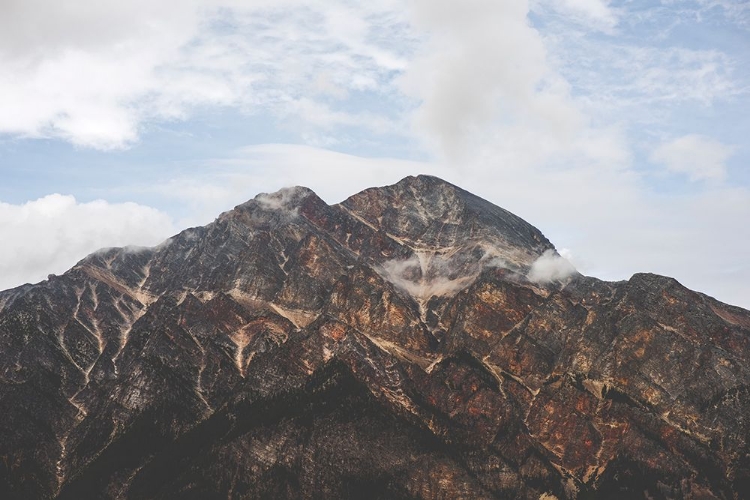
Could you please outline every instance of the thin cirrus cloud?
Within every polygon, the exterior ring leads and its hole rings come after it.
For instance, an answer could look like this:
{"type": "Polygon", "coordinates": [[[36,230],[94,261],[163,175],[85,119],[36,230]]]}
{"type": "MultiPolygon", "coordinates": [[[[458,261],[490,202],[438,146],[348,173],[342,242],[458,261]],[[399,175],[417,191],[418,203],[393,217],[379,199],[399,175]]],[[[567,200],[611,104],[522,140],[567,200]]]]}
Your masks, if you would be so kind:
{"type": "Polygon", "coordinates": [[[619,21],[619,14],[616,9],[611,8],[609,0],[562,0],[557,2],[546,2],[547,6],[572,19],[579,23],[583,23],[592,28],[607,32],[611,32],[617,25],[619,21]]]}
{"type": "Polygon", "coordinates": [[[641,27],[633,32],[640,36],[638,43],[617,37],[592,37],[565,22],[556,22],[551,24],[545,37],[549,60],[576,92],[576,102],[580,109],[596,120],[644,125],[652,128],[674,126],[675,114],[685,109],[708,108],[715,103],[730,102],[747,94],[747,84],[743,83],[742,62],[733,55],[714,49],[665,46],[654,31],[641,27]]]}
{"type": "Polygon", "coordinates": [[[727,175],[727,168],[726,163],[733,152],[733,148],[711,138],[695,134],[690,134],[661,144],[653,152],[650,158],[652,162],[660,164],[666,168],[669,172],[686,175],[691,181],[724,181],[727,175]]]}

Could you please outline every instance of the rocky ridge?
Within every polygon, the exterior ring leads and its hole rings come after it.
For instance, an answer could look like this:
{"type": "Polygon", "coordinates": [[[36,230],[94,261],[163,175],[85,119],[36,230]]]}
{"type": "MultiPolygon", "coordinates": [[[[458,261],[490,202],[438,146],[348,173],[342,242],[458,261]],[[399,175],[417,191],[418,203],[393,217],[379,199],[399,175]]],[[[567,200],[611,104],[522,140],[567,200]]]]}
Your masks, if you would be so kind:
{"type": "Polygon", "coordinates": [[[204,227],[185,230],[156,248],[105,249],[87,257],[62,276],[0,293],[0,473],[0,498],[743,498],[750,492],[750,313],[689,290],[671,278],[639,273],[626,282],[606,283],[571,271],[545,279],[530,278],[540,259],[557,259],[554,247],[537,229],[510,213],[435,177],[417,176],[386,187],[368,189],[332,207],[303,187],[258,196],[204,227]]]}

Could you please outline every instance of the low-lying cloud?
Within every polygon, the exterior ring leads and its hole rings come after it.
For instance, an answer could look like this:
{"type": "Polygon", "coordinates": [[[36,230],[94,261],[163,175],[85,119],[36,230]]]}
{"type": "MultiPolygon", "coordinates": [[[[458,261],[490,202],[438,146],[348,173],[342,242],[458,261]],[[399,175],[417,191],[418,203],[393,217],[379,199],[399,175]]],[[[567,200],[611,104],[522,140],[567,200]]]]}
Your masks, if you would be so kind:
{"type": "Polygon", "coordinates": [[[562,281],[568,278],[577,272],[574,266],[564,257],[560,255],[554,250],[550,249],[545,251],[533,264],[527,276],[530,281],[541,284],[556,281],[562,281]]]}
{"type": "Polygon", "coordinates": [[[384,262],[377,269],[382,277],[393,284],[399,289],[419,300],[424,301],[436,296],[453,296],[473,283],[477,278],[483,269],[493,267],[506,267],[503,260],[490,252],[479,253],[470,249],[466,251],[445,255],[432,251],[417,251],[407,259],[395,259],[384,262]]]}
{"type": "Polygon", "coordinates": [[[452,296],[472,283],[476,277],[476,275],[462,276],[451,279],[448,275],[433,272],[431,276],[427,276],[428,268],[424,268],[419,255],[414,255],[406,260],[393,260],[385,262],[382,266],[381,275],[395,286],[413,297],[422,300],[426,300],[434,296],[452,296]]]}
{"type": "Polygon", "coordinates": [[[105,247],[136,245],[149,246],[157,244],[175,231],[171,217],[153,208],[133,203],[109,203],[101,200],[85,203],[78,202],[73,196],[54,194],[19,205],[0,203],[0,233],[3,237],[3,243],[0,247],[0,290],[44,279],[48,273],[63,273],[86,255],[105,247]]]}
{"type": "Polygon", "coordinates": [[[297,214],[298,209],[297,205],[300,201],[309,191],[302,187],[285,187],[273,193],[262,193],[257,195],[254,199],[263,210],[283,211],[293,215],[297,214]]]}

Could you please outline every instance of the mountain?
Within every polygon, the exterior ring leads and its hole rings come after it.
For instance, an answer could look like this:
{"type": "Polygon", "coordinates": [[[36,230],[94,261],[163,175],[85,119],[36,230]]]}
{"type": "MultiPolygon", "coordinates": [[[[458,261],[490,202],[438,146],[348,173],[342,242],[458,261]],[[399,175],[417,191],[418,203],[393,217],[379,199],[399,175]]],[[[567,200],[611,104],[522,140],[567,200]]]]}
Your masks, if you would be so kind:
{"type": "Polygon", "coordinates": [[[614,284],[583,276],[568,266],[541,232],[513,214],[440,179],[418,175],[388,187],[367,189],[332,207],[304,187],[263,194],[219,216],[211,225],[184,231],[157,247],[108,249],[92,254],[61,276],[0,293],[0,499],[321,498],[391,499],[746,498],[750,491],[750,313],[687,289],[671,278],[644,273],[614,284]]]}

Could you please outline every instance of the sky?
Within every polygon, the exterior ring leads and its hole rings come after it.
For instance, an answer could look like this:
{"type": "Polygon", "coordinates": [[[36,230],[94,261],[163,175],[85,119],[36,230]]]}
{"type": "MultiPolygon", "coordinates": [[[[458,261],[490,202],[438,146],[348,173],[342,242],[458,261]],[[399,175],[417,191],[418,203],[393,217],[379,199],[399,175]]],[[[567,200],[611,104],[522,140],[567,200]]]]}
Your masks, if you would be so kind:
{"type": "Polygon", "coordinates": [[[45,279],[49,273],[62,273],[90,252],[109,246],[154,245],[184,228],[209,223],[220,213],[257,195],[293,185],[305,185],[333,204],[362,189],[422,173],[439,176],[517,214],[540,229],[582,273],[607,280],[627,280],[634,272],[656,272],[731,304],[750,308],[750,4],[747,0],[373,0],[369,2],[294,0],[73,0],[5,0],[0,3],[0,289],[45,279]]]}

